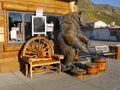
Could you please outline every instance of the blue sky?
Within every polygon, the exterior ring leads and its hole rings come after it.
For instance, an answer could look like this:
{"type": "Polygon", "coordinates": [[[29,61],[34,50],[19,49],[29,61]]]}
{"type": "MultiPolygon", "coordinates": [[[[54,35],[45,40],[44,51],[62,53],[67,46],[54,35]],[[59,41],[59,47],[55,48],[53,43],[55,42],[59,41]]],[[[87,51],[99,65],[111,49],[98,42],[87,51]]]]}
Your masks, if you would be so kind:
{"type": "Polygon", "coordinates": [[[120,0],[91,0],[93,3],[98,4],[108,4],[113,6],[120,7],[120,0]]]}

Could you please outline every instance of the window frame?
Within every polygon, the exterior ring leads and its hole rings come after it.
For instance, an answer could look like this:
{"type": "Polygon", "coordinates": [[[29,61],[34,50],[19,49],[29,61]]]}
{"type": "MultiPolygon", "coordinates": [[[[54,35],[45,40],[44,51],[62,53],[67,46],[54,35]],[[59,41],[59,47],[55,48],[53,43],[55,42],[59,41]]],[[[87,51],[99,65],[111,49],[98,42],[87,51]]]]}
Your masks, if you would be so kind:
{"type": "MultiPolygon", "coordinates": [[[[8,21],[7,25],[8,25],[8,38],[7,39],[8,39],[8,43],[24,43],[25,42],[25,16],[26,14],[29,14],[29,13],[34,15],[35,13],[32,12],[20,12],[20,11],[7,11],[7,21],[8,21]],[[22,30],[23,30],[23,33],[22,34],[23,36],[22,36],[23,40],[18,42],[18,41],[11,41],[9,35],[11,33],[9,31],[10,31],[10,28],[9,27],[11,26],[9,25],[9,13],[18,13],[21,14],[22,17],[22,20],[21,20],[23,23],[22,23],[22,30]]],[[[31,23],[32,23],[32,20],[31,20],[31,23]]],[[[32,18],[32,17],[31,18],[32,18]]],[[[31,30],[32,30],[32,29],[31,30]]],[[[31,31],[32,32],[32,31],[31,31]]]]}
{"type": "MultiPolygon", "coordinates": [[[[8,41],[7,39],[8,43],[23,43],[27,41],[26,38],[25,32],[26,34],[25,29],[25,15],[31,13],[29,14],[33,14],[34,17],[35,15],[35,13],[34,12],[30,12],[16,11],[7,11],[7,22],[8,20],[7,24],[8,28],[7,26],[8,30],[7,29],[8,32],[7,37],[8,41]],[[14,41],[10,40],[10,35],[9,37],[10,31],[9,33],[10,29],[10,25],[8,24],[10,24],[9,19],[9,13],[12,13],[10,12],[15,13],[20,13],[22,16],[22,29],[23,31],[22,36],[23,34],[22,39],[24,40],[20,41],[14,41]]],[[[60,25],[60,29],[61,31],[61,27],[62,21],[61,23],[62,19],[61,21],[62,17],[62,15],[56,14],[49,14],[45,13],[42,15],[46,17],[46,22],[47,24],[47,20],[48,16],[53,16],[58,18],[60,25]]],[[[32,16],[31,18],[31,26],[32,24],[32,16]]],[[[31,27],[31,34],[32,32],[32,25],[31,27]]],[[[46,30],[46,34],[47,36],[47,32],[46,30]]],[[[53,31],[54,33],[54,30],[53,31]]],[[[32,38],[32,35],[31,36],[32,38]]],[[[28,39],[29,39],[29,38],[28,37],[28,39]]]]}
{"type": "MultiPolygon", "coordinates": [[[[7,22],[8,26],[8,43],[22,43],[24,41],[24,37],[23,36],[23,41],[17,42],[19,41],[11,41],[10,39],[10,35],[9,37],[10,33],[10,28],[9,21],[10,23],[9,18],[9,13],[17,13],[21,14],[22,17],[22,15],[21,12],[13,11],[8,11],[7,14],[7,18],[8,24],[7,22]]],[[[24,17],[20,18],[23,19],[23,18],[24,17]]],[[[21,19],[21,21],[22,21],[22,20],[21,19]]],[[[24,32],[24,31],[23,30],[23,32],[24,32]]]]}

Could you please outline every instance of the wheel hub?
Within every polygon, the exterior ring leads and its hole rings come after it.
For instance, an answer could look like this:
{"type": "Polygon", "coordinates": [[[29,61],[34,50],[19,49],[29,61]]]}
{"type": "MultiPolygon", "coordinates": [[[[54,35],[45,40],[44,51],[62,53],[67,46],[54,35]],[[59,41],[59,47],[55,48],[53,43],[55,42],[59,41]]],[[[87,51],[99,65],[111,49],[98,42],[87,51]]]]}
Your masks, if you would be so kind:
{"type": "Polygon", "coordinates": [[[39,58],[43,58],[43,52],[42,51],[38,51],[37,56],[39,58]]]}

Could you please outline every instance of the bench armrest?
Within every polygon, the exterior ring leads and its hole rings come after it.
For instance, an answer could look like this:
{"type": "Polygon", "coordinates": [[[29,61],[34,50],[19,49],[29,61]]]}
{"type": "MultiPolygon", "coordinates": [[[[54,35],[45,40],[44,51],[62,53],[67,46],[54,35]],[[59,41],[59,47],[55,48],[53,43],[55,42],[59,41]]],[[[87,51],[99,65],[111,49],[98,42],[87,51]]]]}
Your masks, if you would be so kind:
{"type": "Polygon", "coordinates": [[[29,62],[29,60],[33,57],[23,56],[22,58],[24,62],[29,62]]]}
{"type": "Polygon", "coordinates": [[[54,54],[53,53],[52,58],[63,59],[64,59],[64,55],[54,54]]]}

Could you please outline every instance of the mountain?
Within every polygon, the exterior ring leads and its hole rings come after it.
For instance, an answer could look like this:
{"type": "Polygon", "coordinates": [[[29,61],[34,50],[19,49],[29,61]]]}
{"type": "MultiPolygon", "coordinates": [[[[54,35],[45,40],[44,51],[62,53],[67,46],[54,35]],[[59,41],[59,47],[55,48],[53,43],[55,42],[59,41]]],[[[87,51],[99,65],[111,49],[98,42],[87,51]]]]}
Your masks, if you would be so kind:
{"type": "Polygon", "coordinates": [[[93,3],[89,0],[78,0],[78,5],[79,11],[81,11],[88,15],[91,20],[101,20],[107,23],[108,24],[112,24],[110,23],[114,22],[117,24],[115,25],[120,25],[120,8],[119,7],[115,7],[110,5],[104,4],[95,4],[93,3]]]}

